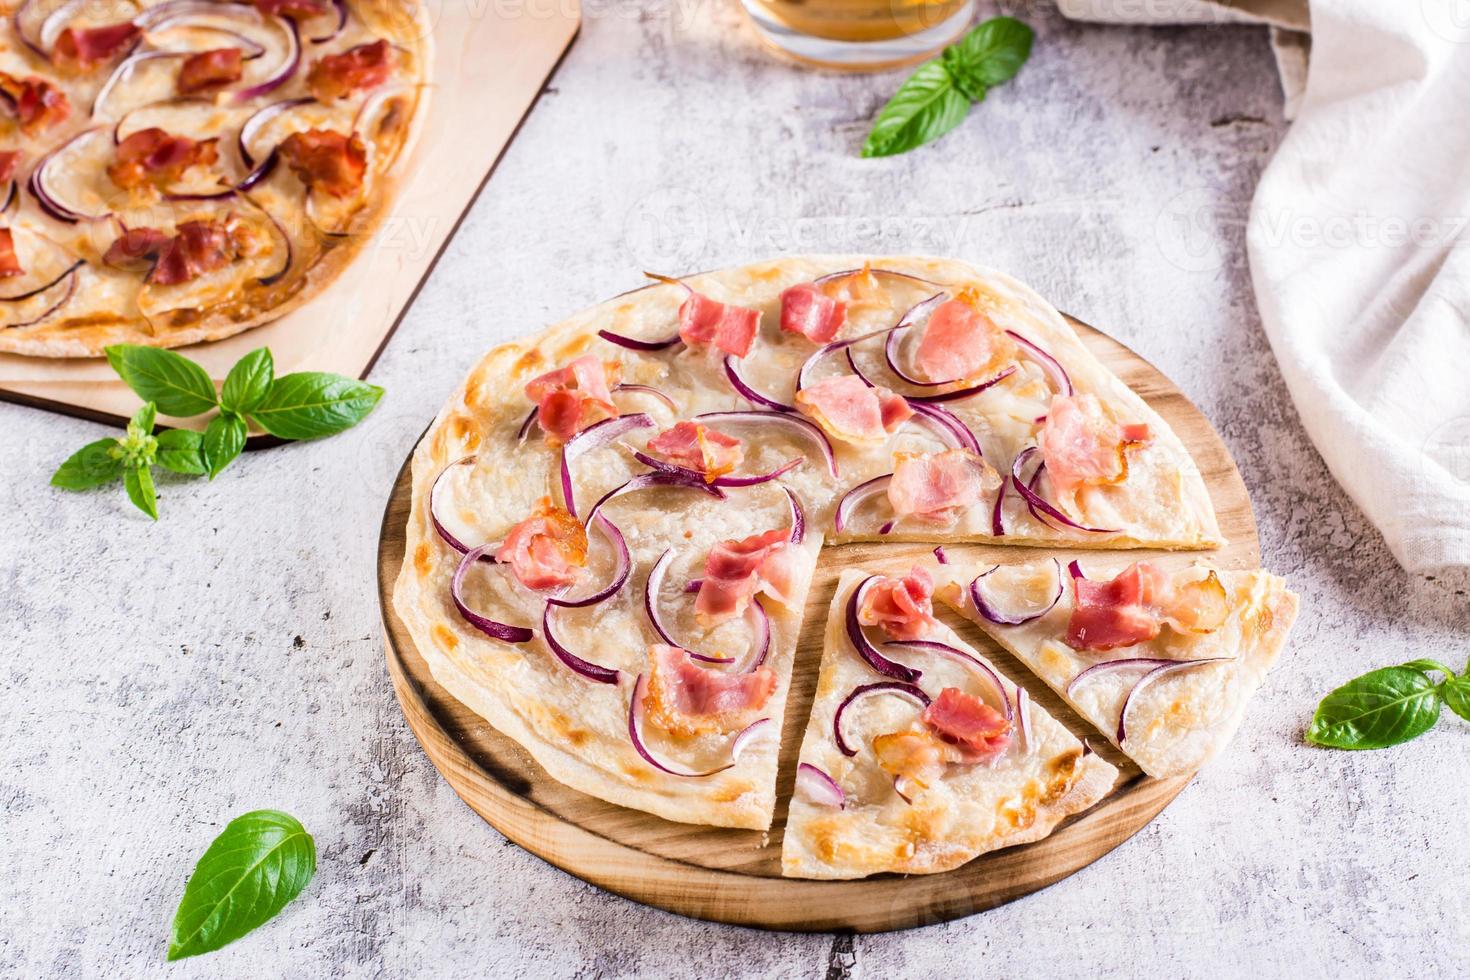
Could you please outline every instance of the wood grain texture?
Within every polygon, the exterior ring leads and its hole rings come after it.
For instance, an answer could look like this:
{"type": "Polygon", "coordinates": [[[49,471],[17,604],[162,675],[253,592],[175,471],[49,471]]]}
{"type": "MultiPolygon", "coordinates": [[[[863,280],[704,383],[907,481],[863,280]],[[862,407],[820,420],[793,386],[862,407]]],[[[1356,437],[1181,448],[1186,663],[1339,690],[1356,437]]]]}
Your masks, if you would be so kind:
{"type": "MultiPolygon", "coordinates": [[[[589,882],[644,903],[702,919],[775,929],[882,931],[936,923],[979,912],[1046,887],[1093,862],[1142,828],[1181,791],[1191,778],[1148,779],[1021,665],[972,626],[941,610],[942,616],[1029,691],[1047,711],[1096,748],[1123,773],[1112,794],[1092,809],[1067,821],[1043,841],[989,853],[951,872],[925,876],[880,875],[856,881],[809,881],[780,878],[780,845],[801,737],[814,695],[825,611],[844,567],[901,568],[931,553],[930,545],[858,543],[825,550],[809,595],[784,726],[776,819],[769,833],[677,824],[589,797],[554,781],[518,746],[438,686],[391,607],[390,594],[402,561],[410,498],[410,464],[405,460],[386,508],[379,540],[378,576],[388,667],[404,715],[433,764],[468,805],[509,838],[547,861],[589,882]]],[[[1169,380],[1123,345],[1068,317],[1088,347],[1171,424],[1201,469],[1228,544],[1207,557],[1223,568],[1258,567],[1261,559],[1252,509],[1236,466],[1211,425],[1169,380]]],[[[1070,554],[1064,549],[1022,549],[993,545],[945,546],[955,560],[1070,554]]],[[[1199,554],[1128,551],[1128,560],[1152,555],[1165,563],[1188,563],[1199,554]]]]}

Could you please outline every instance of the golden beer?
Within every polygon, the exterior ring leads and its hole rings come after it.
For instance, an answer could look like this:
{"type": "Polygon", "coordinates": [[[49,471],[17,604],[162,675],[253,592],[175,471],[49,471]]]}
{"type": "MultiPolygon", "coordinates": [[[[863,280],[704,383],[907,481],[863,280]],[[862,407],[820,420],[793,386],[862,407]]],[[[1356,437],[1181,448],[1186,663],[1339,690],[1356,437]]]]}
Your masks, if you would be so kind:
{"type": "Polygon", "coordinates": [[[818,66],[863,70],[895,66],[920,60],[936,52],[970,25],[976,0],[742,0],[746,10],[762,39],[781,53],[818,66]]]}

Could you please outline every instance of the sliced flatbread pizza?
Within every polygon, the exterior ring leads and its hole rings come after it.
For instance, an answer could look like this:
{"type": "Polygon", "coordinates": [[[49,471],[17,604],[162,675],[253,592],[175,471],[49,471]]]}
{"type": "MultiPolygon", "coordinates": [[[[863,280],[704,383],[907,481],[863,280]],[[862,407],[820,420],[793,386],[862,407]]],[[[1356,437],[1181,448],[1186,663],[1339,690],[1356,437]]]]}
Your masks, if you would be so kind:
{"type": "Polygon", "coordinates": [[[784,835],[782,865],[785,876],[824,879],[857,878],[881,872],[932,873],[952,869],[989,850],[1045,838],[1063,818],[1092,806],[1111,789],[1118,773],[1030,699],[1029,695],[931,615],[929,576],[920,568],[901,578],[848,570],[842,574],[828,617],[816,697],[801,749],[800,763],[784,835]]]}
{"type": "Polygon", "coordinates": [[[1198,564],[1171,570],[1157,562],[1069,564],[1049,560],[992,566],[936,565],[937,595],[1015,655],[1151,776],[1163,777],[1195,772],[1221,749],[1239,727],[1248,702],[1282,649],[1297,612],[1298,600],[1281,579],[1264,571],[1222,571],[1198,564]]]}

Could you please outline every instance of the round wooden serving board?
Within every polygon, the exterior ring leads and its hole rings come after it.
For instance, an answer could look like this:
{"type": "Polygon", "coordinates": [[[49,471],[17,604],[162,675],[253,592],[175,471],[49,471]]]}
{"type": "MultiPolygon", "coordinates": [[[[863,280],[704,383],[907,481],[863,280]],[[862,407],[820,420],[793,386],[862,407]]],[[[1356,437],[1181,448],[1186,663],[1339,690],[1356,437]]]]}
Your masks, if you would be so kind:
{"type": "MultiPolygon", "coordinates": [[[[464,801],[509,839],[572,875],[628,898],[701,919],[775,929],[880,931],[936,923],[975,913],[1041,889],[1087,866],[1140,830],[1182,790],[1191,777],[1148,778],[1021,665],[972,626],[942,611],[944,618],[1029,691],[1045,709],[1121,769],[1114,793],[1040,841],[988,853],[951,872],[925,876],[880,875],[855,881],[811,881],[780,877],[781,841],[800,743],[814,692],[825,615],[841,570],[848,566],[904,568],[932,551],[927,545],[852,544],[825,550],[807,602],[784,726],[776,817],[769,833],[679,824],[607,803],[565,787],[549,777],[518,744],[497,732],[436,683],[390,603],[391,590],[405,554],[404,532],[410,508],[410,464],[406,460],[395,482],[380,531],[378,573],[388,668],[405,717],[432,762],[464,801]]],[[[1087,347],[1170,423],[1201,468],[1228,545],[1216,552],[1163,555],[1165,561],[1188,562],[1203,556],[1222,568],[1259,567],[1259,545],[1250,503],[1234,462],[1210,423],[1159,371],[1115,340],[1069,317],[1087,347]]],[[[1034,558],[1038,549],[946,545],[952,558],[1034,558]]],[[[1158,552],[1076,552],[1081,558],[1131,560],[1158,552]]]]}

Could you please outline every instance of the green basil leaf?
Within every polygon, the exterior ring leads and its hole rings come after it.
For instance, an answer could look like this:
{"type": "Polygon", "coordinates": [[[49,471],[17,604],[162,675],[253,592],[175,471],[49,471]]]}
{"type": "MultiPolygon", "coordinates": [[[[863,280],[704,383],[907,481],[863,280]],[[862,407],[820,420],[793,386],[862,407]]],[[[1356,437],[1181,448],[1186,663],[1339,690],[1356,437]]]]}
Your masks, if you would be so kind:
{"type": "Polygon", "coordinates": [[[958,81],[964,77],[966,86],[978,84],[982,95],[985,88],[1001,84],[1011,79],[1028,59],[1035,34],[1028,25],[1012,17],[1000,16],[980,23],[944,51],[942,56],[958,81]]]}
{"type": "Polygon", "coordinates": [[[270,920],[304,889],[316,871],[316,850],[313,838],[295,818],[274,809],[248,812],[231,821],[201,857],[187,883],[172,925],[167,957],[171,961],[219,949],[270,920]]]}
{"type": "Polygon", "coordinates": [[[220,404],[224,409],[238,413],[245,414],[257,407],[265,397],[273,381],[273,359],[269,348],[260,348],[246,355],[232,367],[223,384],[220,395],[220,404]]]}
{"type": "Polygon", "coordinates": [[[1442,664],[1431,659],[1417,659],[1401,665],[1407,668],[1418,670],[1422,672],[1438,671],[1446,675],[1446,677],[1454,677],[1456,672],[1442,664]]]}
{"type": "Polygon", "coordinates": [[[202,443],[202,453],[204,464],[211,480],[242,452],[247,436],[247,424],[240,416],[227,411],[211,420],[204,433],[202,443]]]}
{"type": "Polygon", "coordinates": [[[886,156],[906,152],[941,136],[951,130],[963,120],[969,109],[969,99],[954,87],[952,78],[941,61],[935,60],[921,65],[901,86],[879,113],[861,151],[861,155],[866,158],[886,156]]]}
{"type": "Polygon", "coordinates": [[[203,437],[201,433],[183,429],[170,429],[159,433],[157,437],[156,463],[173,472],[185,475],[200,475],[208,471],[202,453],[203,437]]]}
{"type": "Polygon", "coordinates": [[[362,381],[324,372],[301,372],[286,375],[276,379],[262,403],[249,414],[266,431],[280,438],[295,440],[313,439],[338,433],[354,425],[370,413],[384,393],[381,387],[362,381]]]}
{"type": "Polygon", "coordinates": [[[155,487],[150,469],[144,465],[126,467],[123,474],[125,486],[129,497],[136,506],[156,522],[158,515],[155,487]]]}
{"type": "Polygon", "coordinates": [[[1457,715],[1470,722],[1470,678],[1464,677],[1454,677],[1443,682],[1440,688],[1440,693],[1445,704],[1457,715]]]}
{"type": "Polygon", "coordinates": [[[124,464],[120,455],[113,452],[119,445],[115,438],[106,438],[84,446],[62,463],[50,480],[51,485],[68,490],[81,490],[99,487],[115,480],[122,475],[124,464]]]}
{"type": "Polygon", "coordinates": [[[127,430],[128,436],[133,439],[139,439],[152,433],[155,426],[157,410],[154,402],[149,401],[140,406],[128,423],[127,430]]]}
{"type": "Polygon", "coordinates": [[[159,411],[175,417],[185,417],[201,414],[216,408],[217,400],[214,385],[203,368],[188,358],[169,350],[139,345],[122,344],[109,346],[105,350],[110,364],[123,380],[142,398],[155,402],[159,411]]]}
{"type": "Polygon", "coordinates": [[[1323,746],[1347,749],[1371,749],[1388,747],[1413,739],[1433,727],[1440,714],[1441,700],[1436,684],[1421,671],[1410,667],[1394,666],[1375,670],[1353,680],[1335,690],[1322,700],[1306,734],[1307,741],[1323,746]]]}

